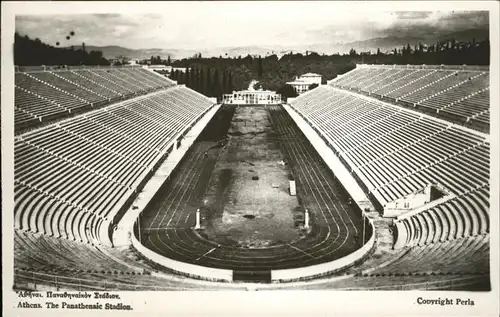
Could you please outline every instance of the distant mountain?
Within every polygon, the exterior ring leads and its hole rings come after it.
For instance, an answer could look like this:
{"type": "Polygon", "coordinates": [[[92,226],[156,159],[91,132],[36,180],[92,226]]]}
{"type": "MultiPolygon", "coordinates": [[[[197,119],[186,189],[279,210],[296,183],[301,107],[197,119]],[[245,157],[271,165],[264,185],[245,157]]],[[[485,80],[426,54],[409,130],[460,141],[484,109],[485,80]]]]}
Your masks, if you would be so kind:
{"type": "MultiPolygon", "coordinates": [[[[265,56],[267,53],[271,54],[274,50],[271,48],[265,48],[256,46],[240,47],[218,47],[198,50],[176,49],[162,49],[158,48],[144,49],[131,49],[119,46],[98,46],[86,45],[86,50],[93,50],[102,51],[105,58],[114,58],[120,56],[125,56],[134,59],[147,59],[153,56],[161,56],[163,59],[170,55],[171,59],[180,59],[190,57],[200,52],[205,57],[236,57],[240,56],[244,57],[248,54],[265,56]]],[[[278,53],[275,49],[273,53],[278,53]]]]}
{"type": "Polygon", "coordinates": [[[316,52],[320,54],[347,53],[352,47],[358,52],[370,51],[373,53],[379,48],[384,52],[409,44],[413,47],[419,43],[431,45],[439,41],[454,39],[458,41],[469,41],[474,38],[479,41],[489,38],[489,29],[477,28],[459,31],[446,34],[436,34],[433,32],[420,32],[416,35],[389,36],[373,38],[361,41],[357,41],[346,43],[331,42],[297,46],[291,47],[285,47],[278,45],[271,47],[252,46],[230,47],[222,47],[206,48],[198,50],[178,49],[163,49],[159,48],[143,49],[131,49],[119,46],[86,46],[87,50],[98,50],[103,52],[104,57],[109,58],[113,58],[119,56],[124,56],[134,59],[147,59],[153,56],[160,56],[165,59],[170,55],[171,59],[180,59],[190,57],[197,53],[201,53],[203,57],[234,57],[250,55],[260,55],[264,56],[270,54],[282,55],[290,51],[303,53],[307,50],[316,52]]]}
{"type": "Polygon", "coordinates": [[[367,51],[376,52],[379,47],[383,52],[403,47],[409,43],[412,48],[419,43],[430,45],[440,41],[455,39],[457,41],[470,41],[474,38],[478,41],[488,39],[489,37],[489,29],[470,29],[444,34],[437,35],[433,33],[421,34],[418,36],[406,35],[408,36],[392,36],[373,38],[367,40],[344,43],[324,43],[308,46],[306,49],[322,53],[332,54],[337,52],[341,53],[347,53],[352,47],[358,52],[365,52],[367,51]]]}
{"type": "Polygon", "coordinates": [[[194,52],[190,55],[186,55],[190,53],[190,52],[174,49],[162,49],[158,48],[144,49],[131,49],[119,46],[98,46],[86,45],[86,50],[89,51],[93,50],[98,51],[102,51],[105,58],[114,58],[120,56],[124,56],[128,57],[132,59],[146,59],[152,56],[160,56],[166,59],[169,54],[172,59],[181,58],[191,56],[196,52],[194,52]]]}
{"type": "Polygon", "coordinates": [[[253,46],[243,46],[241,47],[228,47],[224,48],[214,49],[213,52],[219,51],[219,56],[226,56],[226,52],[228,57],[236,57],[240,56],[244,57],[248,55],[248,54],[253,55],[259,55],[263,56],[272,54],[273,53],[277,53],[277,48],[253,46]]]}

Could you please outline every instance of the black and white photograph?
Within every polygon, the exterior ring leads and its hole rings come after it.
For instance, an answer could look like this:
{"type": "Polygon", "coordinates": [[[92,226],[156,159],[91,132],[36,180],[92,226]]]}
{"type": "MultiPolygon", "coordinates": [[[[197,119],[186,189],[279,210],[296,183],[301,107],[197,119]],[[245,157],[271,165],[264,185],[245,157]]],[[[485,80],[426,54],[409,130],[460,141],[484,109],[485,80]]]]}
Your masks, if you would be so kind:
{"type": "Polygon", "coordinates": [[[204,304],[189,296],[197,290],[214,297],[216,307],[234,304],[225,293],[244,298],[249,294],[259,294],[278,308],[277,302],[304,300],[311,310],[298,310],[290,314],[317,315],[332,305],[363,312],[359,296],[408,297],[400,302],[410,315],[423,308],[428,315],[498,315],[498,2],[434,3],[303,1],[211,1],[181,2],[74,2],[2,3],[2,192],[3,288],[12,294],[2,305],[18,316],[55,312],[165,312],[161,306],[178,295],[204,313],[204,304]],[[304,299],[319,290],[324,304],[304,299]],[[347,307],[348,296],[358,296],[355,303],[347,307]]]}

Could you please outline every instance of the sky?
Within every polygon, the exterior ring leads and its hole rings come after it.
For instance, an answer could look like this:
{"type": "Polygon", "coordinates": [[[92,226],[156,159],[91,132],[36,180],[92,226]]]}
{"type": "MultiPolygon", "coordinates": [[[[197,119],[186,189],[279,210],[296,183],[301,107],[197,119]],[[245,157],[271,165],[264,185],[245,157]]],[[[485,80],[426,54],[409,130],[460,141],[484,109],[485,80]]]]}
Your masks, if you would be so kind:
{"type": "Polygon", "coordinates": [[[421,11],[401,11],[407,7],[376,6],[359,3],[353,5],[335,2],[198,2],[175,2],[132,7],[128,6],[106,7],[101,8],[95,5],[83,7],[66,7],[62,9],[48,5],[47,10],[41,10],[27,14],[23,13],[17,15],[15,21],[15,30],[21,34],[36,38],[53,45],[58,41],[63,46],[85,43],[99,46],[116,45],[134,49],[155,48],[195,49],[208,47],[279,46],[283,47],[322,43],[344,43],[385,36],[428,35],[457,31],[472,28],[488,28],[489,18],[487,11],[451,11],[447,10],[421,11]],[[70,31],[74,31],[76,35],[69,40],[65,39],[70,31]]]}

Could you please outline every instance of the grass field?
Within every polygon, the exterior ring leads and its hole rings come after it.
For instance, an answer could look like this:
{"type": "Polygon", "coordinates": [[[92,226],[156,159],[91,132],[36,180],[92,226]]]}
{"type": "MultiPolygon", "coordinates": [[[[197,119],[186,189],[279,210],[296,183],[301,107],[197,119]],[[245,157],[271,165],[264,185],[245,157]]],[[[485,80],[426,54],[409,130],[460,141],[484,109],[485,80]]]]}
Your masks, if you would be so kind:
{"type": "Polygon", "coordinates": [[[207,192],[204,198],[205,204],[203,210],[206,237],[211,240],[223,244],[252,248],[268,247],[273,245],[286,243],[298,239],[302,233],[300,229],[295,226],[294,217],[294,210],[299,209],[297,198],[289,194],[289,179],[290,171],[287,165],[279,164],[284,158],[268,117],[268,111],[262,107],[239,107],[235,111],[228,133],[228,139],[221,151],[209,183],[207,192]]]}

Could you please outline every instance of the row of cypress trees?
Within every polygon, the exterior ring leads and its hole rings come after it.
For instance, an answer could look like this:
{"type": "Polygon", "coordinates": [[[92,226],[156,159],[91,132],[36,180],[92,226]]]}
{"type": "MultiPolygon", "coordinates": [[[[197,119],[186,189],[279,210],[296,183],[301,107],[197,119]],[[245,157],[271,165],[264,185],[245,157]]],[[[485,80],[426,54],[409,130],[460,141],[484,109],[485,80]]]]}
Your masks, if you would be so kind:
{"type": "Polygon", "coordinates": [[[180,84],[184,84],[188,87],[209,97],[215,97],[219,99],[222,97],[222,94],[230,93],[233,91],[232,72],[225,70],[220,70],[216,68],[186,68],[185,72],[177,70],[171,72],[170,78],[176,81],[180,84]]]}

